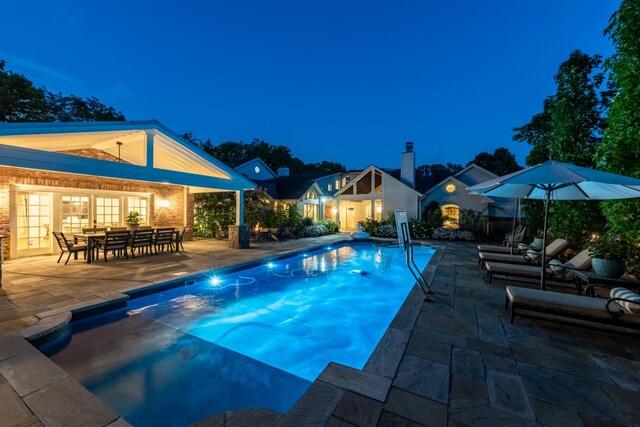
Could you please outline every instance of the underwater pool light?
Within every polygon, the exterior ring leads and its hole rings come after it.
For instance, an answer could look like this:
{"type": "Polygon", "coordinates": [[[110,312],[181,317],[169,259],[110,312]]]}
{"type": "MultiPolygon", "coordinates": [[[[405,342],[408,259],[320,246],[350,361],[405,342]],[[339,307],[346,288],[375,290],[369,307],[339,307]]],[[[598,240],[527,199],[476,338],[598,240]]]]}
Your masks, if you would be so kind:
{"type": "Polygon", "coordinates": [[[211,285],[215,286],[219,286],[222,282],[221,278],[217,277],[212,277],[210,281],[211,285]]]}
{"type": "Polygon", "coordinates": [[[272,269],[275,267],[275,263],[271,262],[270,262],[266,264],[267,268],[272,269]]]}

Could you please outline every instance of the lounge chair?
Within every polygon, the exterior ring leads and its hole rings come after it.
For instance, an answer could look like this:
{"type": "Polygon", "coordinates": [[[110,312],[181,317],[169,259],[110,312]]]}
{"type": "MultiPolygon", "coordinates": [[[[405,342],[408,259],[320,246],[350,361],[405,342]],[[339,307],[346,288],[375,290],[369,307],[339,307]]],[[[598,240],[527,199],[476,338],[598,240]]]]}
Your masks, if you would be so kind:
{"type": "Polygon", "coordinates": [[[505,309],[511,306],[510,315],[510,322],[513,322],[518,310],[533,311],[594,322],[636,328],[640,328],[640,317],[638,308],[640,300],[640,296],[623,288],[612,288],[610,299],[568,294],[541,290],[507,286],[506,293],[505,309]]]}
{"type": "Polygon", "coordinates": [[[521,242],[524,236],[526,229],[526,227],[519,226],[515,229],[515,233],[507,233],[504,238],[503,245],[509,247],[516,245],[521,242]]]}
{"type": "MultiPolygon", "coordinates": [[[[591,256],[589,250],[583,250],[564,264],[548,264],[545,269],[547,280],[566,283],[575,281],[575,270],[582,271],[591,268],[591,256]]],[[[491,261],[486,261],[485,266],[489,283],[491,283],[494,276],[498,275],[507,278],[515,277],[520,278],[531,278],[535,279],[540,278],[540,266],[502,263],[491,261]]]]}
{"type": "Polygon", "coordinates": [[[61,251],[60,257],[58,258],[57,263],[59,263],[63,256],[65,252],[69,254],[65,262],[66,266],[72,254],[74,255],[74,259],[78,260],[78,253],[81,252],[84,254],[84,259],[86,259],[87,252],[87,248],[86,244],[80,244],[69,242],[63,232],[53,232],[58,244],[61,251]]]}
{"type": "MultiPolygon", "coordinates": [[[[540,260],[531,255],[537,253],[539,257],[539,253],[528,251],[522,255],[513,255],[497,253],[479,252],[479,263],[483,268],[486,261],[491,261],[515,264],[525,264],[534,265],[538,264],[540,260]]],[[[550,259],[558,257],[568,246],[569,242],[564,239],[556,239],[546,247],[546,257],[550,259]]]]}

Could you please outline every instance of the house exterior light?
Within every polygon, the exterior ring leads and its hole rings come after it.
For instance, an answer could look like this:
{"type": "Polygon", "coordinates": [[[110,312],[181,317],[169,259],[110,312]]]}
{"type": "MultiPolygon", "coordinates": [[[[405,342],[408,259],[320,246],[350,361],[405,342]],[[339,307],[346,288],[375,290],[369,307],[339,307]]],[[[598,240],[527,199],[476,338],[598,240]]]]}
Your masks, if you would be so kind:
{"type": "Polygon", "coordinates": [[[158,207],[162,208],[166,208],[170,207],[170,201],[167,199],[159,199],[158,202],[158,207]]]}
{"type": "Polygon", "coordinates": [[[451,193],[453,193],[456,189],[456,188],[455,184],[451,183],[448,183],[445,188],[446,192],[451,193]]]}
{"type": "Polygon", "coordinates": [[[256,174],[260,173],[260,168],[259,166],[255,166],[254,170],[256,174]]]}

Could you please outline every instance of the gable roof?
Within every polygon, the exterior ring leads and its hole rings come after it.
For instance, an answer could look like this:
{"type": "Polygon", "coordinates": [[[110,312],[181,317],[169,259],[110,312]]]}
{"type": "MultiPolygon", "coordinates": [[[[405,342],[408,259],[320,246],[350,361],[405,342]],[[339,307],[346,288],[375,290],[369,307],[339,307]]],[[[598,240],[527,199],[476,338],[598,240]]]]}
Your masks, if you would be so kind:
{"type": "Polygon", "coordinates": [[[398,179],[397,179],[382,169],[372,164],[366,168],[362,171],[356,176],[350,180],[349,184],[347,184],[334,194],[334,197],[337,197],[343,194],[346,189],[351,188],[351,184],[356,182],[365,175],[371,171],[375,170],[381,173],[382,175],[394,180],[406,187],[409,190],[413,191],[418,195],[423,195],[417,191],[398,179]]]}
{"type": "Polygon", "coordinates": [[[185,140],[156,120],[145,121],[89,122],[23,123],[0,124],[0,165],[103,177],[189,186],[192,192],[219,191],[235,191],[254,188],[253,183],[191,143],[185,140]],[[94,150],[105,154],[97,159],[93,155],[85,157],[82,152],[94,150]]]}
{"type": "Polygon", "coordinates": [[[471,163],[461,170],[452,176],[457,177],[463,175],[467,172],[472,169],[476,169],[492,177],[492,178],[499,177],[496,174],[474,163],[471,163]]]}
{"type": "Polygon", "coordinates": [[[234,167],[235,170],[238,170],[243,167],[251,165],[253,163],[259,163],[263,169],[267,170],[274,178],[278,177],[278,176],[261,158],[257,157],[253,159],[252,159],[234,167]]]}
{"type": "Polygon", "coordinates": [[[302,197],[305,192],[315,183],[315,179],[304,175],[280,177],[275,179],[260,181],[255,181],[256,185],[265,189],[269,195],[271,197],[275,200],[296,200],[302,197]]]}
{"type": "Polygon", "coordinates": [[[476,197],[480,197],[487,200],[487,202],[492,203],[495,201],[492,198],[485,196],[473,193],[467,190],[467,185],[461,181],[457,179],[454,174],[454,176],[450,176],[446,178],[436,185],[430,189],[424,194],[427,196],[434,191],[443,187],[449,183],[453,183],[457,188],[465,190],[467,194],[476,197]]]}

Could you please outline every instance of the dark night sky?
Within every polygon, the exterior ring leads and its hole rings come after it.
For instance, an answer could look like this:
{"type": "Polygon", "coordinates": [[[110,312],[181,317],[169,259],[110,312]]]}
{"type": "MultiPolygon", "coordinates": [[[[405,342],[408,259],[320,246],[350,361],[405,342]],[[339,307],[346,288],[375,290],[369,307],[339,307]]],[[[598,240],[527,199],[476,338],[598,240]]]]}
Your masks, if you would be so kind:
{"type": "Polygon", "coordinates": [[[612,52],[611,44],[601,33],[620,2],[607,0],[323,1],[108,1],[3,1],[0,17],[0,58],[7,60],[7,68],[23,74],[52,91],[95,97],[123,111],[130,120],[158,119],[176,132],[191,131],[202,139],[211,138],[214,143],[258,138],[290,147],[294,155],[309,163],[329,159],[357,169],[373,163],[383,167],[398,167],[405,141],[414,141],[418,164],[440,162],[466,163],[479,152],[506,146],[515,153],[522,164],[529,147],[511,142],[512,128],[523,124],[540,111],[543,98],[554,92],[553,74],[574,48],[607,56],[612,52]]]}

